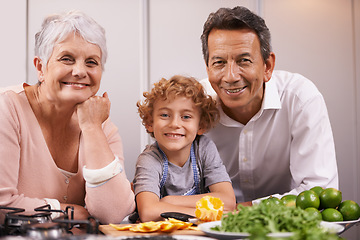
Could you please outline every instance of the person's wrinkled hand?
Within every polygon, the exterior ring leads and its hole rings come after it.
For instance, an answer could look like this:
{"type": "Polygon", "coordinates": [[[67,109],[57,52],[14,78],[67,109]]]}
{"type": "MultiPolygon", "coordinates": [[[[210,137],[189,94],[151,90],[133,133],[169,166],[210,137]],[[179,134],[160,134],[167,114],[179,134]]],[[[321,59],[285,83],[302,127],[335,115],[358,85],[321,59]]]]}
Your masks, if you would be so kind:
{"type": "Polygon", "coordinates": [[[101,96],[95,96],[91,97],[82,103],[77,105],[77,114],[79,125],[81,130],[86,130],[84,129],[91,128],[101,126],[102,123],[109,117],[110,111],[110,107],[111,103],[106,92],[101,96]]]}

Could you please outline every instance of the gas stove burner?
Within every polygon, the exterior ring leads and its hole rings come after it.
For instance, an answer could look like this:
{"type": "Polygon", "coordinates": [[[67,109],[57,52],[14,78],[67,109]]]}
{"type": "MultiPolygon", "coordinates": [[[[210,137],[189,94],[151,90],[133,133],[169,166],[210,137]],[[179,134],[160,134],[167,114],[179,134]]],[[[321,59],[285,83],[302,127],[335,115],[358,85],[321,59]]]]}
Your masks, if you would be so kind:
{"type": "Polygon", "coordinates": [[[45,205],[34,209],[34,211],[41,212],[46,213],[44,212],[51,213],[59,213],[61,214],[61,218],[69,219],[74,219],[74,207],[70,206],[68,206],[65,208],[65,212],[64,210],[57,210],[51,209],[50,205],[45,205]]]}
{"type": "MultiPolygon", "coordinates": [[[[52,210],[50,205],[45,205],[35,209],[32,211],[26,211],[22,208],[0,207],[0,210],[6,212],[5,216],[4,225],[1,230],[1,235],[24,235],[28,232],[34,235],[33,231],[34,232],[37,224],[44,224],[43,228],[49,228],[51,224],[52,228],[45,232],[55,232],[54,228],[58,228],[61,226],[63,229],[61,232],[67,231],[73,227],[73,224],[63,224],[57,223],[53,224],[53,220],[51,217],[52,213],[56,212],[61,214],[59,219],[69,220],[69,211],[72,221],[74,214],[73,212],[75,208],[68,206],[65,211],[61,210],[52,210]],[[55,227],[57,224],[59,227],[55,227]],[[64,225],[67,227],[63,227],[64,225]]],[[[38,231],[40,232],[44,232],[44,229],[38,231]]]]}
{"type": "MultiPolygon", "coordinates": [[[[58,210],[51,210],[51,209],[50,205],[45,205],[38,208],[34,209],[34,211],[24,211],[26,210],[20,208],[16,208],[0,207],[0,209],[4,210],[8,210],[8,211],[5,216],[5,226],[8,228],[13,228],[22,226],[27,224],[38,223],[43,223],[48,222],[52,220],[51,215],[54,212],[59,212],[63,214],[62,217],[66,219],[68,219],[68,210],[71,208],[66,208],[66,211],[58,210]]],[[[73,211],[71,215],[73,216],[73,211]]]]}
{"type": "Polygon", "coordinates": [[[62,237],[67,236],[69,233],[64,226],[63,227],[60,223],[52,222],[47,222],[45,223],[40,223],[32,224],[25,226],[25,228],[26,236],[35,239],[58,239],[62,237]]]}
{"type": "Polygon", "coordinates": [[[46,213],[48,212],[43,213],[33,212],[22,212],[18,213],[12,214],[6,216],[5,222],[5,226],[8,228],[18,228],[25,225],[35,223],[45,223],[51,221],[51,213],[46,213]]]}
{"type": "Polygon", "coordinates": [[[52,210],[49,205],[45,205],[30,211],[26,211],[20,208],[0,207],[0,211],[6,212],[4,226],[0,225],[0,236],[17,236],[28,239],[68,239],[72,236],[73,232],[79,231],[80,228],[83,233],[86,228],[86,235],[90,236],[99,234],[99,221],[91,216],[86,220],[74,220],[74,209],[72,206],[68,206],[65,211],[61,210],[52,210]],[[51,215],[55,212],[61,213],[60,217],[52,219],[51,215]],[[73,229],[75,225],[78,229],[73,229]]]}

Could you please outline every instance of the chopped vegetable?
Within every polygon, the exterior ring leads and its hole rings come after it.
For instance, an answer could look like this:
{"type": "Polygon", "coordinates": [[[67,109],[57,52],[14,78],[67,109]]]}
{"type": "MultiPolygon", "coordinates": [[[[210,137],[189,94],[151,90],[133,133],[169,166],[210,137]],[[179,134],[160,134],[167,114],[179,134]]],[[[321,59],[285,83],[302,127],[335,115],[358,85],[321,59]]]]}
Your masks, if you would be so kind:
{"type": "Polygon", "coordinates": [[[292,232],[295,234],[288,239],[315,239],[319,240],[324,239],[340,239],[337,235],[327,232],[324,228],[319,225],[321,221],[301,208],[292,208],[277,204],[262,203],[249,207],[238,205],[238,211],[224,214],[221,221],[221,225],[214,227],[213,230],[225,232],[248,233],[253,237],[250,239],[260,239],[261,235],[265,237],[267,233],[292,232]]]}

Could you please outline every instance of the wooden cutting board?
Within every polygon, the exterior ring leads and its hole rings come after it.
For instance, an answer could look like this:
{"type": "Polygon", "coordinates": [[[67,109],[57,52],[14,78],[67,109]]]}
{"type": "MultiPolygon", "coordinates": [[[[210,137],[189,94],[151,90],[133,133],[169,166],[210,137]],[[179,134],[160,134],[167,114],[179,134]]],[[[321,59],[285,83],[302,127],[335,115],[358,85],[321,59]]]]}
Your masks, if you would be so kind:
{"type": "MultiPolygon", "coordinates": [[[[164,233],[160,231],[158,232],[149,233],[145,233],[133,232],[128,230],[124,231],[120,231],[108,225],[99,225],[99,230],[106,235],[113,236],[113,237],[122,236],[135,236],[164,235],[190,235],[205,236],[205,235],[202,231],[198,230],[176,230],[170,233],[164,233]]],[[[116,224],[121,227],[122,226],[128,225],[130,224],[116,224]]]]}

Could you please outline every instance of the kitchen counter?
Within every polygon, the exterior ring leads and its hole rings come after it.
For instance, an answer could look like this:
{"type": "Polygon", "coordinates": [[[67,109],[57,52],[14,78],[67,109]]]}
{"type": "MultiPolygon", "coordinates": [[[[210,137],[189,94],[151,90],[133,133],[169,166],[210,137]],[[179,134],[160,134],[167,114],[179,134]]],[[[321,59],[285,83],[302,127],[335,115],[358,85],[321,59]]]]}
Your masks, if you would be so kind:
{"type": "MultiPolygon", "coordinates": [[[[116,230],[116,229],[108,225],[99,225],[99,230],[106,235],[115,237],[122,236],[149,236],[168,235],[166,236],[173,235],[184,235],[201,236],[205,236],[205,235],[202,231],[198,230],[176,230],[170,233],[165,233],[158,231],[150,233],[145,233],[133,232],[129,230],[123,231],[116,230]]],[[[120,226],[129,225],[127,224],[118,224],[116,225],[122,227],[120,226]]]]}

